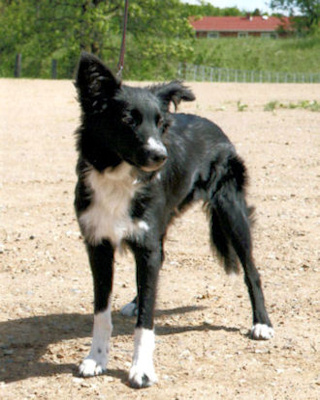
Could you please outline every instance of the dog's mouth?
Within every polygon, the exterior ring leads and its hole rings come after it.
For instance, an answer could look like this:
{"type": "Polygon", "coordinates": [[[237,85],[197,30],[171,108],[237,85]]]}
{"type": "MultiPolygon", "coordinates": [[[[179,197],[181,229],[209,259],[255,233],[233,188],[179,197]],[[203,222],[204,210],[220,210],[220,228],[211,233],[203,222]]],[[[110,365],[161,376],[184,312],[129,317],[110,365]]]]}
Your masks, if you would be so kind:
{"type": "Polygon", "coordinates": [[[141,171],[149,173],[156,172],[164,166],[167,161],[168,157],[168,152],[165,146],[161,143],[157,142],[154,140],[149,139],[148,143],[146,145],[139,148],[132,154],[127,158],[127,161],[141,171]]]}
{"type": "Polygon", "coordinates": [[[153,162],[147,165],[139,166],[140,169],[145,172],[155,172],[162,168],[166,162],[167,161],[167,157],[165,157],[165,158],[156,162],[153,162]]]}
{"type": "Polygon", "coordinates": [[[165,146],[155,141],[149,140],[148,145],[144,148],[142,153],[139,158],[140,158],[139,163],[139,168],[145,172],[155,172],[159,170],[166,163],[168,156],[167,150],[165,146]]]}

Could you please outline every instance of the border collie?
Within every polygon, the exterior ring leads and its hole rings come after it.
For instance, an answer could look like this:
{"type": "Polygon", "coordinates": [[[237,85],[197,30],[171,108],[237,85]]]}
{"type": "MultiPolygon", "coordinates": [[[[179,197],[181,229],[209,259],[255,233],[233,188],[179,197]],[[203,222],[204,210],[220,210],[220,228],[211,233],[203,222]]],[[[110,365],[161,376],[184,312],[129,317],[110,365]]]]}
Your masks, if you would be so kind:
{"type": "Polygon", "coordinates": [[[194,94],[179,81],[142,88],[124,86],[99,59],[87,53],[82,53],[75,82],[82,111],[81,125],[77,131],[77,148],[79,155],[77,166],[78,180],[75,193],[75,209],[88,254],[94,282],[94,314],[93,339],[90,352],[80,366],[79,373],[85,377],[97,375],[106,371],[112,330],[111,311],[114,254],[116,249],[126,246],[134,253],[137,271],[137,298],[128,308],[133,315],[137,306],[137,320],[134,338],[134,351],[132,364],[129,374],[129,382],[132,387],[138,388],[150,386],[157,381],[153,363],[153,353],[155,345],[154,328],[154,313],[158,275],[164,259],[164,241],[168,227],[174,218],[195,201],[202,200],[206,207],[209,221],[211,242],[222,259],[227,273],[238,272],[238,262],[242,265],[253,311],[253,325],[251,336],[255,339],[270,339],[273,335],[273,329],[266,310],[259,275],[253,262],[250,229],[251,208],[247,206],[245,196],[246,170],[233,145],[218,126],[206,119],[195,115],[169,112],[171,102],[176,107],[182,101],[191,101],[195,100],[194,94]]]}

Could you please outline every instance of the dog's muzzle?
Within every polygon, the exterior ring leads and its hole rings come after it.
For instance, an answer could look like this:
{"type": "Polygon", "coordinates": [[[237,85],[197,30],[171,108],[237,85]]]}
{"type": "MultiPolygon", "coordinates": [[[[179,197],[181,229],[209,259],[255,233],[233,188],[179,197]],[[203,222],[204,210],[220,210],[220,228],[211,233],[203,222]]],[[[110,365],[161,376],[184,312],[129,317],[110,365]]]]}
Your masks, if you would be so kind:
{"type": "Polygon", "coordinates": [[[143,165],[141,165],[141,169],[147,172],[151,172],[156,171],[162,167],[165,163],[168,157],[168,155],[166,147],[160,142],[158,142],[152,139],[149,139],[148,143],[145,149],[145,161],[143,165]]]}

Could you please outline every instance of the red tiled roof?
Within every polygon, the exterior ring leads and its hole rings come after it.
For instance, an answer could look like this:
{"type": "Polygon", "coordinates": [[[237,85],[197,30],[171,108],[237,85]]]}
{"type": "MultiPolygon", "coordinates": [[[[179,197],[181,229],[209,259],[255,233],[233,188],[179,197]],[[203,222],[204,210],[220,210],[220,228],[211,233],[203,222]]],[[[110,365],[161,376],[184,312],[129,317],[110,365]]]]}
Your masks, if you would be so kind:
{"type": "Polygon", "coordinates": [[[242,31],[251,32],[249,31],[260,32],[274,32],[281,26],[288,28],[290,24],[289,17],[284,17],[280,18],[274,17],[250,16],[252,17],[213,17],[207,16],[197,20],[190,20],[191,24],[196,31],[220,31],[218,32],[242,31]]]}

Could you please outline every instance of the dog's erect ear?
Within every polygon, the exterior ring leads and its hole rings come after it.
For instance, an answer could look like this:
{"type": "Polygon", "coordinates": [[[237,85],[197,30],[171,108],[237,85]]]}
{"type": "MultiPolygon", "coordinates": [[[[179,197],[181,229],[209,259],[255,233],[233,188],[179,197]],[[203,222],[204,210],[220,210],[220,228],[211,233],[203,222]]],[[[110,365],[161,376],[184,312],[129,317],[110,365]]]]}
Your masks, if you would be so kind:
{"type": "Polygon", "coordinates": [[[121,87],[121,83],[112,73],[98,58],[91,54],[84,52],[82,52],[78,67],[75,84],[79,94],[79,101],[84,111],[99,112],[103,111],[107,106],[108,99],[112,98],[115,94],[117,90],[121,87]]]}
{"type": "Polygon", "coordinates": [[[176,110],[181,101],[191,101],[195,100],[195,97],[191,90],[184,86],[181,81],[173,81],[167,84],[163,84],[152,86],[150,89],[160,100],[165,110],[168,111],[171,102],[173,103],[176,110]]]}

